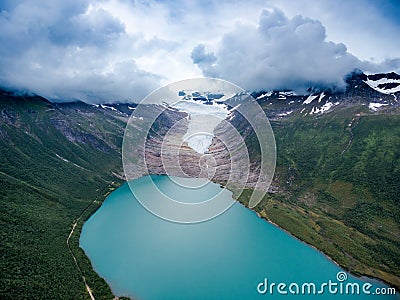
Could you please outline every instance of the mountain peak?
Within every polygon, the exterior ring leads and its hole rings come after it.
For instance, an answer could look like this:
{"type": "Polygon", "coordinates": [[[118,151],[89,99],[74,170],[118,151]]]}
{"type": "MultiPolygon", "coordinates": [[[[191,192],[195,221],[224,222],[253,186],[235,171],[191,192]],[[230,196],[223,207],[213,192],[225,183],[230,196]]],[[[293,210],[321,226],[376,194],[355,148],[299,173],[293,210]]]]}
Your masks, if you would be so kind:
{"type": "Polygon", "coordinates": [[[362,110],[371,113],[390,111],[399,107],[398,99],[400,95],[400,75],[393,73],[366,74],[359,70],[355,70],[345,76],[346,87],[344,90],[320,89],[310,88],[306,94],[300,95],[285,93],[284,98],[282,95],[283,91],[257,92],[252,94],[262,107],[268,111],[268,116],[273,119],[280,119],[299,114],[303,116],[312,115],[319,115],[332,112],[337,109],[350,106],[362,106],[366,108],[362,110]]]}

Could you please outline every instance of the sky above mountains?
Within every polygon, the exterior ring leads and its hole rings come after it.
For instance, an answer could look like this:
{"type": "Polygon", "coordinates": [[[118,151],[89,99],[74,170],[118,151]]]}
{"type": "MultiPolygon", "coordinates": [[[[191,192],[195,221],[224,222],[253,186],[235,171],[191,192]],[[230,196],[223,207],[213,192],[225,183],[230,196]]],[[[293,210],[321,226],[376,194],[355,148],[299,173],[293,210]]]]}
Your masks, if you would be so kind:
{"type": "Polygon", "coordinates": [[[68,100],[79,99],[90,102],[125,100],[139,100],[157,87],[178,80],[204,76],[221,78],[232,82],[247,90],[274,89],[281,88],[301,90],[312,85],[343,86],[343,76],[356,68],[369,72],[400,71],[400,41],[397,36],[400,31],[400,5],[399,1],[347,0],[330,1],[326,0],[313,1],[309,0],[288,1],[283,0],[216,1],[179,1],[81,0],[73,1],[51,0],[0,0],[0,86],[32,91],[54,100],[68,100]]]}

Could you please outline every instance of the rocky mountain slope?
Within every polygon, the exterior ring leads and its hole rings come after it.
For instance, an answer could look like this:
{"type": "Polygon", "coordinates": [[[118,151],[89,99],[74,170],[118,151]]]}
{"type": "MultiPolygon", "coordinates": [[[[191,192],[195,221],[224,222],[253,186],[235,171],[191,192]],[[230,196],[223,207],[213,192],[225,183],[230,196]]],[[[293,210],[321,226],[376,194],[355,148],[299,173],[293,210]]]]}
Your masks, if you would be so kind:
{"type": "Polygon", "coordinates": [[[252,94],[266,111],[269,118],[278,119],[295,114],[299,114],[303,116],[317,116],[334,110],[356,105],[361,105],[366,107],[366,112],[377,112],[390,110],[394,108],[398,108],[400,104],[400,76],[395,73],[384,74],[366,75],[360,72],[354,72],[345,77],[346,86],[343,90],[319,89],[314,89],[310,88],[308,95],[297,95],[292,91],[279,91],[257,92],[252,94]]]}
{"type": "MultiPolygon", "coordinates": [[[[347,269],[357,274],[364,274],[382,279],[400,288],[400,217],[399,189],[400,143],[399,76],[393,73],[387,74],[367,75],[357,72],[346,77],[347,89],[337,91],[311,89],[308,95],[297,95],[291,91],[257,92],[253,94],[271,121],[277,145],[277,168],[269,193],[255,209],[261,216],[276,223],[301,239],[321,250],[347,269]]],[[[71,245],[80,267],[76,267],[66,243],[72,224],[79,218],[77,234],[82,223],[101,203],[108,191],[122,182],[121,147],[123,134],[129,115],[136,107],[135,103],[91,105],[80,102],[68,103],[52,103],[38,96],[19,95],[2,90],[0,94],[0,165],[1,245],[0,297],[4,299],[61,298],[87,299],[88,295],[80,275],[84,274],[97,299],[109,299],[112,295],[108,287],[91,269],[90,263],[78,246],[78,234],[72,236],[71,245]]],[[[148,173],[165,174],[165,163],[170,166],[173,175],[203,176],[205,170],[201,156],[181,141],[185,126],[168,133],[176,122],[186,118],[187,114],[175,110],[155,107],[164,111],[156,121],[146,144],[147,170],[136,170],[135,177],[148,173]],[[163,141],[166,147],[164,166],[161,160],[161,145],[163,141]],[[178,158],[182,169],[174,169],[178,158]]],[[[239,113],[233,110],[228,121],[238,129],[248,146],[252,175],[244,192],[237,196],[243,204],[247,204],[250,190],[257,177],[257,166],[260,156],[254,133],[239,113]]],[[[214,168],[213,180],[225,183],[230,160],[229,155],[221,142],[216,138],[208,151],[212,160],[206,163],[214,168]]],[[[236,107],[238,99],[232,98],[229,102],[230,108],[236,107]]],[[[223,134],[225,127],[216,127],[215,135],[223,134]]]]}

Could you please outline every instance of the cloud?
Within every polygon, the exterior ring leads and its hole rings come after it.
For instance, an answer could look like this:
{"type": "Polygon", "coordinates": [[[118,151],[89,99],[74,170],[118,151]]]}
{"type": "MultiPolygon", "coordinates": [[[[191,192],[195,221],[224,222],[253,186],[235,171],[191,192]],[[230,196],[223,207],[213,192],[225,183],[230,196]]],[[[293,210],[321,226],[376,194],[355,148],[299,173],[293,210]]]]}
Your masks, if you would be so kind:
{"type": "Polygon", "coordinates": [[[101,47],[103,45],[108,43],[109,41],[114,40],[125,33],[124,25],[105,11],[101,9],[90,12],[74,15],[67,19],[62,18],[55,23],[48,27],[49,39],[54,45],[63,46],[73,45],[83,47],[92,45],[101,47]]]}
{"type": "Polygon", "coordinates": [[[280,0],[272,0],[273,5],[281,9],[290,17],[300,14],[307,17],[321,21],[327,29],[327,39],[331,41],[344,43],[347,47],[349,52],[363,60],[370,60],[380,62],[391,57],[399,57],[400,40],[395,38],[400,30],[399,14],[400,12],[400,6],[398,1],[388,0],[372,1],[374,0],[323,0],[313,1],[310,6],[310,0],[298,0],[294,1],[280,0]]]}
{"type": "Polygon", "coordinates": [[[135,58],[140,56],[141,49],[150,49],[151,45],[160,42],[156,37],[149,42],[139,35],[127,35],[124,24],[105,10],[94,6],[88,1],[63,1],[57,0],[38,2],[32,1],[22,1],[7,10],[2,10],[0,14],[0,45],[0,81],[1,85],[35,92],[56,101],[80,99],[89,102],[94,102],[130,99],[139,100],[160,85],[160,76],[144,70],[137,65],[135,58]]]}
{"type": "Polygon", "coordinates": [[[266,9],[262,12],[257,26],[238,24],[235,29],[223,36],[215,52],[207,53],[205,47],[201,45],[196,46],[192,52],[192,60],[202,71],[205,76],[224,78],[249,90],[272,89],[287,89],[304,90],[311,86],[333,86],[340,87],[344,85],[343,77],[356,68],[368,71],[391,69],[400,67],[398,60],[387,60],[379,65],[360,60],[348,52],[346,46],[341,43],[334,43],[326,40],[326,30],[320,21],[310,19],[299,15],[289,18],[280,9],[266,9]]]}
{"type": "MultiPolygon", "coordinates": [[[[212,74],[213,72],[212,68],[215,66],[213,65],[217,59],[213,53],[206,53],[204,44],[200,44],[193,48],[193,49],[191,53],[191,58],[194,64],[198,65],[203,71],[206,74],[212,74]]],[[[214,77],[216,76],[212,76],[210,77],[214,77]]]]}
{"type": "Polygon", "coordinates": [[[400,43],[396,37],[400,27],[395,8],[400,9],[400,5],[387,5],[391,0],[383,0],[378,4],[371,0],[320,0],[310,5],[310,0],[289,1],[285,0],[224,0],[194,1],[178,0],[174,1],[88,0],[65,1],[61,0],[1,0],[0,8],[0,86],[25,89],[59,101],[79,98],[86,101],[105,101],[131,99],[139,100],[157,87],[174,81],[206,75],[230,80],[248,89],[275,87],[300,87],[310,84],[342,84],[341,75],[354,67],[373,72],[399,69],[398,51],[400,43]],[[267,6],[281,8],[262,10],[267,6]]]}

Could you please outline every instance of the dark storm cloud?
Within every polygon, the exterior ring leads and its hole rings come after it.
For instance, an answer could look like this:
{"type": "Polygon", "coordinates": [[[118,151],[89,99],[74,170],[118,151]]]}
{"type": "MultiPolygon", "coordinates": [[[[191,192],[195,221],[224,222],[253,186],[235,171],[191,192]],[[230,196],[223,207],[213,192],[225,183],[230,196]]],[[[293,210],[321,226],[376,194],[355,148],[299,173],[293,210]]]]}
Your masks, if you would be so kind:
{"type": "Polygon", "coordinates": [[[200,45],[194,48],[192,52],[192,60],[203,72],[204,76],[219,77],[231,81],[249,90],[270,89],[288,89],[303,90],[311,85],[343,87],[343,76],[357,68],[367,71],[384,71],[388,69],[399,68],[399,60],[388,60],[378,65],[360,60],[348,52],[346,46],[341,43],[335,43],[327,41],[325,27],[318,21],[298,15],[290,19],[280,10],[276,9],[262,10],[257,27],[248,25],[239,25],[232,31],[224,35],[215,53],[207,53],[206,49],[200,45]]]}
{"type": "Polygon", "coordinates": [[[127,35],[123,24],[106,11],[92,7],[88,1],[35,1],[15,1],[12,5],[5,3],[0,14],[0,85],[32,91],[55,100],[65,100],[80,99],[88,101],[111,101],[115,99],[139,99],[159,85],[159,76],[152,74],[140,69],[135,62],[133,55],[136,45],[143,45],[143,41],[139,38],[127,35]]]}
{"type": "Polygon", "coordinates": [[[49,36],[49,40],[56,45],[64,46],[69,45],[74,45],[82,47],[90,45],[94,45],[98,47],[101,47],[108,44],[108,42],[113,40],[125,32],[123,24],[103,10],[100,10],[94,14],[88,15],[75,15],[68,19],[62,18],[55,24],[48,28],[49,36]]]}

